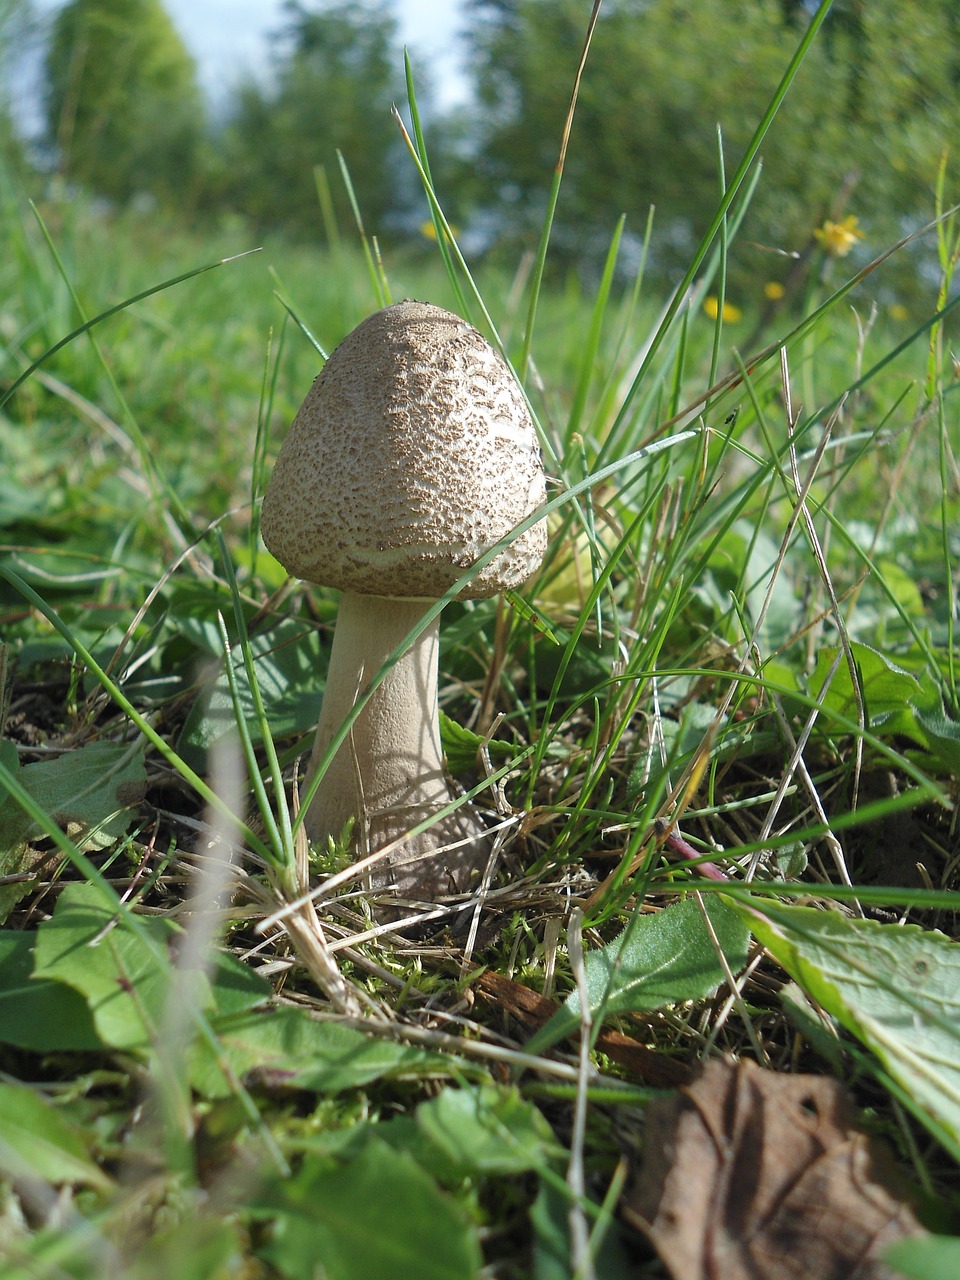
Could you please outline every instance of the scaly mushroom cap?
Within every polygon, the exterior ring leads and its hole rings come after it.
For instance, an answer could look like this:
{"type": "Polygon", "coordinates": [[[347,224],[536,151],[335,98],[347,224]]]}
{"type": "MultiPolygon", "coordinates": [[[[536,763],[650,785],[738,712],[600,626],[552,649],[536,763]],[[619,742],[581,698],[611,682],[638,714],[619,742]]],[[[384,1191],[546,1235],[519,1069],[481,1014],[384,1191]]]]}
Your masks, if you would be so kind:
{"type": "MultiPolygon", "coordinates": [[[[406,300],[374,313],[336,347],[300,408],[282,446],[262,502],[262,534],[267,547],[291,574],[312,582],[359,593],[399,597],[438,598],[474,561],[545,500],[545,480],[534,426],[519,387],[504,361],[475,328],[440,307],[406,300]]],[[[518,537],[474,578],[462,597],[479,599],[517,586],[540,566],[547,541],[543,520],[518,537]]]]}

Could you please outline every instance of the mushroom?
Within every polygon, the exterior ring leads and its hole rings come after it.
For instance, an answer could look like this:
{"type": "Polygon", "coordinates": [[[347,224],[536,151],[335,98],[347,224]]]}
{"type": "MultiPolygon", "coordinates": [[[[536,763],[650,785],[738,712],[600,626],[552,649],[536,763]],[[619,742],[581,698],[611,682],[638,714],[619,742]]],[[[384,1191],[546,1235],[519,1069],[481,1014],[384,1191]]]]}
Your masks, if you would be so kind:
{"type": "MultiPolygon", "coordinates": [[[[320,718],[307,776],[311,780],[356,699],[429,608],[487,551],[545,500],[545,480],[536,433],[523,394],[505,362],[478,331],[455,315],[433,305],[406,300],[370,315],[335,348],[293,420],[264,495],[261,528],[266,546],[291,575],[342,591],[320,718]]],[[[370,875],[373,888],[393,887],[404,896],[424,899],[469,889],[489,855],[488,830],[478,812],[466,803],[413,838],[406,833],[450,803],[452,795],[444,770],[438,719],[439,620],[434,619],[376,687],[327,769],[305,816],[306,834],[315,841],[340,838],[349,819],[355,819],[353,843],[357,857],[393,846],[370,875]]],[[[458,598],[483,598],[518,586],[538,568],[546,547],[546,524],[539,522],[520,534],[476,574],[458,598]]]]}

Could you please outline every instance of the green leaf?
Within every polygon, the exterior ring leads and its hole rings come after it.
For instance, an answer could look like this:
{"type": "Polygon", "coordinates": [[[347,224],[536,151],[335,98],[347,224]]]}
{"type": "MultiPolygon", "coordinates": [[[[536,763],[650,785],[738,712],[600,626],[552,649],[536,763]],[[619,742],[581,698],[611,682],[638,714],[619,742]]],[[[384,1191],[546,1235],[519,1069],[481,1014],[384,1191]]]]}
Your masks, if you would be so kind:
{"type": "Polygon", "coordinates": [[[569,1204],[556,1188],[546,1183],[542,1183],[530,1212],[530,1223],[533,1233],[533,1280],[568,1280],[575,1270],[570,1256],[569,1227],[569,1204]]]}
{"type": "Polygon", "coordinates": [[[731,592],[737,594],[752,619],[758,615],[770,590],[761,631],[765,638],[764,649],[776,649],[790,636],[796,625],[798,607],[796,595],[785,574],[777,574],[771,587],[770,581],[778,558],[778,547],[769,534],[758,531],[752,522],[739,518],[716,544],[710,555],[709,570],[696,584],[695,593],[713,604],[720,617],[728,612],[731,592]]]}
{"type": "MultiPolygon", "coordinates": [[[[0,761],[9,772],[18,775],[20,768],[18,751],[14,743],[4,738],[0,738],[0,761]]],[[[0,818],[4,817],[4,811],[8,806],[12,809],[14,805],[12,797],[5,791],[0,796],[0,818]]]]}
{"type": "Polygon", "coordinates": [[[150,1236],[128,1265],[126,1272],[127,1280],[169,1280],[172,1276],[178,1280],[224,1280],[244,1274],[244,1245],[238,1224],[192,1213],[150,1236]]]}
{"type": "Polygon", "coordinates": [[[64,1183],[81,1184],[102,1188],[110,1186],[110,1181],[90,1158],[79,1130],[70,1124],[32,1089],[18,1083],[0,1083],[0,1167],[17,1177],[30,1177],[56,1184],[64,1183]]]}
{"type": "MultiPolygon", "coordinates": [[[[131,807],[141,800],[146,786],[142,747],[103,741],[94,742],[56,758],[20,766],[14,744],[0,740],[0,760],[35,801],[82,849],[101,849],[112,844],[127,831],[132,819],[131,807]]],[[[27,873],[42,856],[30,844],[42,831],[11,795],[0,787],[0,877],[27,873]]],[[[0,886],[0,921],[4,920],[13,906],[30,888],[29,881],[0,886]]]]}
{"type": "Polygon", "coordinates": [[[18,483],[14,477],[5,472],[0,474],[0,528],[8,528],[20,526],[20,537],[24,526],[34,518],[40,523],[44,517],[49,516],[53,484],[40,484],[29,486],[18,483]]]}
{"type": "MultiPolygon", "coordinates": [[[[141,917],[136,933],[117,911],[116,901],[93,884],[64,885],[53,916],[38,928],[34,950],[34,979],[45,978],[78,991],[89,1009],[96,1035],[110,1048],[145,1051],[154,1043],[170,996],[173,972],[167,950],[181,931],[171,921],[141,917]]],[[[179,975],[196,985],[198,1006],[209,1011],[214,1024],[265,1002],[270,996],[269,984],[230,955],[218,953],[211,957],[209,974],[198,971],[179,975]]]]}
{"type": "Polygon", "coordinates": [[[315,1021],[305,1011],[288,1006],[279,1006],[214,1021],[218,1036],[218,1056],[214,1056],[203,1042],[195,1042],[190,1055],[190,1079],[194,1089],[208,1097],[222,1097],[234,1092],[221,1064],[228,1066],[232,1077],[256,1073],[272,1085],[330,1093],[361,1087],[377,1078],[410,1075],[419,1077],[449,1074],[453,1065],[449,1059],[369,1035],[340,1023],[315,1021]]]}
{"type": "Polygon", "coordinates": [[[532,1104],[524,1100],[516,1088],[500,1088],[486,1084],[473,1087],[444,1089],[437,1097],[420,1105],[416,1112],[417,1127],[461,1175],[514,1174],[542,1168],[552,1160],[562,1156],[563,1150],[541,1112],[532,1104]]]}
{"type": "MultiPolygon", "coordinates": [[[[0,791],[0,877],[13,877],[28,874],[41,856],[25,839],[30,823],[28,815],[21,810],[7,791],[0,791]]],[[[0,886],[0,924],[4,921],[18,901],[30,891],[31,885],[29,880],[19,882],[15,881],[0,886]]],[[[0,738],[0,763],[19,781],[20,767],[17,749],[12,742],[0,738]]]]}
{"type": "Polygon", "coordinates": [[[212,990],[213,1006],[215,1010],[214,1025],[218,1024],[219,1019],[261,1006],[272,997],[271,984],[233,955],[227,952],[217,951],[209,963],[209,979],[212,990]]]}
{"type": "Polygon", "coordinates": [[[960,777],[960,722],[949,717],[942,705],[937,711],[916,712],[916,718],[928,751],[946,771],[960,777]]]}
{"type": "Polygon", "coordinates": [[[263,1254],[290,1280],[321,1274],[329,1280],[475,1280],[483,1262],[476,1234],[455,1203],[407,1153],[394,1150],[386,1143],[372,1137],[353,1161],[341,1166],[308,1157],[295,1178],[273,1187],[265,1199],[277,1207],[271,1242],[263,1254]]]}
{"type": "MultiPolygon", "coordinates": [[[[142,744],[133,748],[128,744],[97,741],[58,757],[20,767],[17,778],[38,804],[82,848],[105,848],[125,833],[131,822],[130,808],[142,800],[146,781],[142,744]]],[[[13,801],[9,795],[5,795],[0,811],[0,852],[10,852],[40,833],[36,825],[13,801]]]]}
{"type": "Polygon", "coordinates": [[[956,1158],[960,1158],[960,946],[941,934],[912,925],[898,926],[845,917],[837,911],[785,905],[765,899],[740,908],[757,938],[811,998],[875,1054],[896,1086],[897,1097],[915,1113],[956,1158]]]}
{"type": "MultiPolygon", "coordinates": [[[[860,680],[868,728],[874,731],[887,724],[889,731],[910,731],[912,716],[910,705],[921,692],[921,685],[913,674],[899,666],[879,651],[859,642],[852,642],[851,649],[860,680]],[[889,723],[895,719],[897,723],[896,729],[889,723]]],[[[855,692],[847,660],[842,659],[820,701],[825,710],[837,712],[849,720],[856,721],[858,712],[855,692]]],[[[819,651],[815,668],[809,679],[809,689],[818,698],[839,651],[835,646],[819,651]]]]}
{"type": "Polygon", "coordinates": [[[0,932],[0,1041],[38,1052],[91,1050],[106,1047],[97,1032],[86,1001],[74,988],[54,980],[33,978],[35,932],[10,931],[0,932]]]}
{"type": "MultiPolygon", "coordinates": [[[[532,1280],[570,1280],[577,1270],[570,1256],[569,1225],[569,1195],[562,1195],[556,1184],[543,1181],[530,1211],[530,1222],[533,1232],[533,1257],[532,1280]]],[[[630,1280],[638,1275],[629,1249],[624,1246],[617,1223],[613,1221],[603,1236],[595,1261],[594,1274],[602,1280],[630,1280]]]]}
{"type": "MultiPolygon", "coordinates": [[[[586,986],[592,1016],[655,1009],[712,995],[726,978],[696,899],[691,897],[650,915],[635,915],[621,935],[601,949],[588,953],[585,958],[586,986]]],[[[701,899],[723,953],[734,973],[746,962],[750,932],[732,905],[724,898],[711,894],[701,899]]],[[[575,1031],[581,1022],[580,994],[574,989],[565,1004],[529,1042],[526,1050],[536,1054],[575,1031]]]]}
{"type": "Polygon", "coordinates": [[[450,772],[455,775],[467,772],[477,767],[479,749],[486,745],[492,757],[508,758],[516,750],[511,743],[495,739],[489,740],[460,725],[441,711],[439,715],[442,746],[450,772]]]}
{"type": "Polygon", "coordinates": [[[896,1241],[884,1251],[884,1261],[912,1280],[955,1280],[960,1274],[960,1238],[937,1235],[924,1236],[913,1236],[896,1241]]]}
{"type": "Polygon", "coordinates": [[[73,986],[87,1000],[98,1035],[112,1048],[144,1049],[154,1042],[162,1017],[170,980],[170,966],[165,953],[177,930],[169,920],[142,918],[141,927],[161,951],[159,959],[145,940],[135,934],[117,912],[116,903],[96,885],[85,883],[64,885],[53,916],[38,931],[35,953],[35,974],[73,986]]]}
{"type": "MultiPolygon", "coordinates": [[[[295,619],[285,619],[268,632],[251,636],[250,643],[256,666],[257,680],[272,734],[276,739],[304,732],[317,723],[322,696],[326,659],[322,651],[318,632],[295,619]]],[[[187,719],[178,743],[178,749],[187,761],[192,764],[225,734],[235,729],[235,710],[226,673],[222,671],[195,705],[187,719]]],[[[242,661],[236,661],[236,677],[242,706],[253,741],[259,743],[262,739],[249,682],[242,661]]]]}
{"type": "Polygon", "coordinates": [[[903,615],[919,619],[924,617],[926,609],[918,578],[922,579],[923,575],[917,573],[917,561],[903,565],[887,556],[877,558],[876,565],[877,573],[885,588],[885,592],[893,596],[903,615]]]}

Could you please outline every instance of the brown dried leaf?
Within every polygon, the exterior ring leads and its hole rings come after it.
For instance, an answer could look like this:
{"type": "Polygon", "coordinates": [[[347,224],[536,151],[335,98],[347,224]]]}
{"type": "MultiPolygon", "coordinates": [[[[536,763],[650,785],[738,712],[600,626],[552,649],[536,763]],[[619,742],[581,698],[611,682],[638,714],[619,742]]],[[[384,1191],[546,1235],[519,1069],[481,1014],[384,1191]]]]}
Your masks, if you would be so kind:
{"type": "Polygon", "coordinates": [[[639,1176],[622,1203],[624,1217],[647,1237],[675,1280],[810,1280],[892,1280],[897,1273],[880,1261],[885,1247],[898,1238],[921,1231],[887,1150],[855,1128],[855,1111],[836,1082],[826,1077],[777,1074],[747,1062],[712,1061],[693,1084],[648,1107],[644,1156],[639,1176]]]}
{"type": "MultiPolygon", "coordinates": [[[[596,1048],[621,1065],[645,1083],[654,1087],[664,1088],[686,1083],[690,1077],[690,1070],[685,1064],[678,1062],[630,1037],[617,1031],[605,1030],[599,1033],[596,1040],[596,1048]]],[[[560,1006],[554,1001],[492,970],[487,970],[477,979],[475,985],[481,994],[529,1027],[539,1028],[547,1023],[560,1006]]]]}

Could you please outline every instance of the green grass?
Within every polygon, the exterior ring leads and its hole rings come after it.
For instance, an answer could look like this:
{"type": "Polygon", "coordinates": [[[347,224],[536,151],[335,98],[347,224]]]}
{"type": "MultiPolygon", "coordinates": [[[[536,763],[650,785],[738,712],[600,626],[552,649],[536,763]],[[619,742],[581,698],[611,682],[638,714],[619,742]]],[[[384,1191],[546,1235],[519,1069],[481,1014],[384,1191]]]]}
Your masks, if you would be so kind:
{"type": "MultiPolygon", "coordinates": [[[[736,173],[685,285],[668,301],[616,271],[620,229],[612,229],[608,270],[591,294],[549,278],[548,228],[533,276],[471,272],[443,231],[442,192],[432,199],[443,252],[378,262],[372,250],[247,244],[240,224],[200,236],[155,217],[107,215],[81,199],[51,196],[32,211],[20,190],[4,190],[0,269],[0,624],[2,631],[0,882],[0,1239],[8,1276],[310,1276],[322,1264],[332,1277],[620,1274],[639,1242],[615,1219],[623,1150],[652,1093],[721,1051],[839,1078],[893,1147],[942,1231],[955,1211],[960,1135],[956,974],[960,697],[955,610],[960,500],[954,218],[930,232],[930,320],[916,331],[869,311],[873,273],[814,263],[804,313],[710,321],[701,300],[719,293],[755,168],[736,173]],[[419,297],[469,313],[523,373],[551,477],[549,559],[520,597],[447,606],[442,614],[444,734],[452,773],[504,827],[497,874],[459,932],[451,908],[389,924],[357,890],[338,851],[308,849],[297,824],[292,772],[316,718],[336,601],[291,585],[256,540],[257,499],[281,435],[329,349],[384,298],[419,297]],[[657,837],[657,820],[673,824],[729,881],[702,876],[657,837]],[[658,1076],[611,1052],[610,1028],[655,1050],[658,1076]],[[768,955],[747,968],[751,931],[768,955]],[[315,910],[298,897],[311,884],[321,887],[315,910]],[[548,999],[568,1004],[544,1029],[548,999]]],[[[412,141],[430,188],[423,136],[412,141]]]]}

